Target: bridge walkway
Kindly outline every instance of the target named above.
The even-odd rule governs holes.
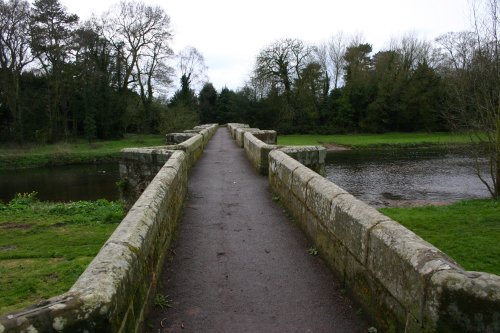
[[[188,196],[175,247],[170,259],[166,259],[157,293],[165,295],[171,308],[165,310],[155,307],[145,321],[145,331],[157,333],[170,332],[367,332],[369,325],[353,304],[342,292],[339,281],[335,278],[321,259],[307,253],[311,245],[299,228],[290,221],[278,203],[273,201],[267,178],[257,174],[246,157],[243,149],[239,148],[231,138],[226,128],[219,128],[190,174]]]

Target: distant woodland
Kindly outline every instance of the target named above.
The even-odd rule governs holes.
[[[135,0],[121,1],[101,16],[81,23],[77,15],[67,12],[58,0],[37,0],[32,3],[22,0],[0,0],[0,142],[52,142],[77,138],[96,139],[119,138],[125,133],[163,133],[189,127],[200,122],[245,122],[255,127],[276,129],[281,133],[338,133],[404,131],[439,131],[458,130],[495,132],[498,125],[498,112],[500,85],[500,64],[497,29],[498,10],[496,0],[485,0],[484,6],[474,11],[475,25],[471,31],[449,32],[429,42],[411,34],[394,39],[386,49],[374,51],[371,44],[360,36],[350,36],[339,32],[320,45],[313,45],[298,39],[281,39],[263,47],[256,57],[254,69],[243,87],[235,91],[225,88],[218,92],[207,78],[203,55],[192,46],[175,55],[170,47],[173,37],[169,16],[162,8],[150,6]]]

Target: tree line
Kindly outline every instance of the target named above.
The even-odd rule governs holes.
[[[202,76],[205,70],[203,56],[194,48],[188,47],[175,56],[170,46],[173,36],[169,15],[160,7],[147,5],[141,1],[125,0],[111,7],[108,12],[81,23],[78,16],[67,12],[58,0],[35,0],[32,5],[26,0],[0,0],[0,141],[27,141],[50,142],[80,137],[95,139],[117,138],[128,132],[152,133],[173,126],[168,115],[169,101],[164,97],[171,88],[177,72],[189,86]]]
[[[469,133],[475,145],[470,154],[486,154],[489,165],[485,174],[478,165],[477,173],[494,198],[500,198],[500,74],[499,29],[500,7],[497,0],[476,1],[472,7],[473,27],[470,31],[448,32],[431,41],[422,40],[411,34],[391,41],[386,49],[374,52],[372,46],[361,37],[338,33],[320,45],[312,45],[299,39],[280,39],[266,46],[258,53],[252,73],[244,87],[235,92],[225,88],[218,94],[209,83],[205,85],[199,95],[200,118],[205,122],[245,122],[254,127],[277,129],[279,133],[300,133],[331,134],[336,133],[406,131],[457,131]]]

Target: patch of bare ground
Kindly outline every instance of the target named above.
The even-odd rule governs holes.
[[[322,144],[327,150],[328,151],[343,151],[350,150],[352,149],[346,146],[341,145],[334,143],[322,143]]]

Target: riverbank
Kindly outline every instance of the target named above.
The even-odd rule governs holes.
[[[61,203],[39,202],[34,194],[19,195],[7,204],[0,204],[0,286],[0,314],[15,310],[65,292],[72,286],[126,214],[121,202],[111,202],[104,200]]]
[[[381,212],[399,222],[412,231],[450,256],[467,270],[486,272],[500,275],[500,262],[498,256],[500,252],[500,201],[494,200],[467,200],[444,206],[429,206],[409,208],[381,208]]]
[[[123,139],[118,140],[96,141],[91,143],[81,140],[70,143],[61,143],[42,145],[29,144],[27,145],[0,145],[0,170],[7,170],[57,165],[80,164],[117,161],[120,156],[120,150],[124,148],[135,147],[156,146],[165,144],[165,139],[163,135],[141,135],[129,134]]]
[[[471,143],[469,135],[444,132],[439,132],[435,133],[395,133],[373,134],[357,134],[335,135],[316,135],[312,134],[304,135],[278,135],[278,144],[287,145],[323,145],[329,150],[333,151],[351,149],[381,148],[398,147],[396,148],[411,147],[440,146],[451,145],[466,145]]]

